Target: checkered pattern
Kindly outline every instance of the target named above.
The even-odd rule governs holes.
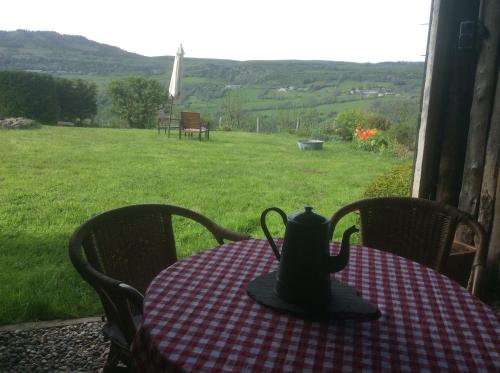
[[[258,304],[246,294],[246,284],[260,274],[277,269],[278,264],[266,240],[250,240],[224,245],[189,257],[161,272],[151,284],[145,297],[143,324],[132,349],[140,371],[163,371],[169,366],[195,372],[227,371],[234,372],[261,372],[274,371],[287,372],[356,371],[427,371],[500,372],[500,318],[485,305],[450,279],[411,261],[380,251],[363,247],[353,247],[348,267],[335,275],[336,279],[358,288],[364,298],[378,305],[382,315],[377,321],[308,321],[295,316],[278,312]]]

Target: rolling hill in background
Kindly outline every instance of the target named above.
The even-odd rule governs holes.
[[[349,107],[362,109],[369,108],[375,100],[395,101],[408,100],[417,104],[420,96],[424,67],[422,62],[353,63],[349,62],[284,60],[280,61],[243,61],[191,58],[187,57],[184,61],[183,92],[180,102],[184,109],[201,111],[207,115],[217,116],[221,109],[225,93],[229,90],[237,90],[245,111],[251,115],[271,118],[284,111],[300,112],[310,108],[316,110],[323,121],[333,119],[338,111]],[[100,115],[105,117],[104,113],[109,103],[105,91],[106,82],[126,76],[137,75],[155,78],[168,86],[173,60],[172,56],[148,57],[128,52],[116,47],[98,43],[80,36],[62,35],[55,32],[18,30],[14,31],[0,31],[0,69],[35,71],[68,77],[80,78],[96,82],[100,92]]]

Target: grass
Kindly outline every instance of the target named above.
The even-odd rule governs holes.
[[[365,187],[372,179],[400,162],[387,156],[358,151],[344,144],[326,144],[322,152],[300,152],[292,135],[271,135],[229,132],[213,132],[209,142],[186,139],[179,141],[175,135],[170,138],[153,130],[64,128],[43,126],[40,130],[0,131],[0,324],[32,320],[61,318],[97,314],[102,310],[95,294],[81,279],[70,264],[67,253],[68,239],[76,227],[90,217],[105,210],[128,204],[143,203],[166,203],[180,205],[201,212],[229,229],[248,232],[256,237],[263,237],[259,222],[261,210],[271,206],[278,206],[288,213],[302,209],[304,205],[313,205],[318,213],[328,216],[343,204],[361,197]],[[177,235],[179,256],[186,256],[215,244],[202,230],[181,221]],[[273,236],[283,235],[282,224],[270,218],[269,223]]]

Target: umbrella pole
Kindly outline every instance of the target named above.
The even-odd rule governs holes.
[[[168,133],[168,137],[170,137],[170,130],[172,117],[173,103],[173,96],[170,96],[170,103],[169,118]]]

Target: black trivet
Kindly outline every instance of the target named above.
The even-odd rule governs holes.
[[[271,272],[259,276],[247,284],[247,294],[261,304],[275,309],[292,313],[310,319],[347,320],[351,319],[360,320],[372,320],[376,319],[380,316],[380,312],[377,307],[364,299],[360,297],[359,293],[356,288],[342,283],[334,279],[331,280],[331,300],[329,304],[322,309],[311,308],[306,305],[296,304],[292,304],[284,301],[276,295],[273,289],[276,279],[276,272]]]

